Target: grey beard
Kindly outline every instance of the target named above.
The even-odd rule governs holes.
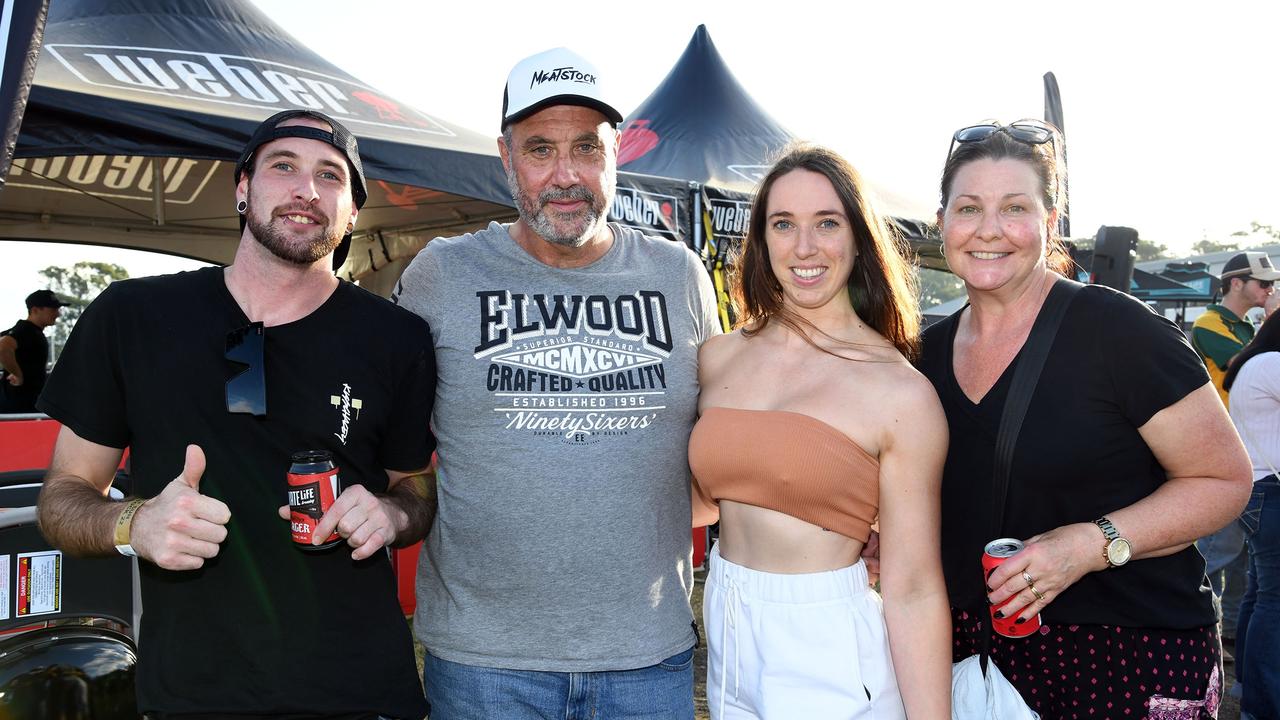
[[[524,192],[514,171],[510,170],[506,174],[508,187],[520,213],[521,219],[543,239],[553,244],[574,248],[581,247],[594,236],[607,220],[605,209],[612,200],[612,191],[615,175],[606,179],[605,198],[599,198],[584,186],[576,185],[567,189],[547,189],[538,196],[536,203]],[[581,230],[575,233],[559,231],[545,212],[545,206],[549,201],[566,199],[585,201],[589,206],[577,214],[584,222]]]

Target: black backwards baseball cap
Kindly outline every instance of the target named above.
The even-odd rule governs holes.
[[[623,119],[610,100],[611,96],[606,85],[602,83],[595,65],[579,55],[565,48],[555,48],[526,58],[517,64],[510,73],[504,91],[501,129],[505,131],[508,126],[544,109],[555,105],[574,105],[592,108],[602,113],[616,127]]]
[[[285,110],[266,119],[257,128],[245,146],[236,164],[233,181],[238,186],[242,173],[252,165],[254,155],[261,146],[278,139],[292,137],[316,140],[330,144],[345,156],[351,171],[350,182],[354,205],[359,211],[368,199],[364,173],[356,139],[341,123],[323,113],[311,110]],[[335,271],[344,263],[351,245],[351,233],[347,233],[333,254],[333,267]],[[298,125],[279,127],[280,123],[296,117],[307,117],[327,124],[332,128],[332,132],[308,126]],[[244,215],[240,216],[240,228],[243,233],[246,222]]]
[[[45,289],[35,291],[25,298],[26,307],[30,310],[39,307],[62,307],[69,306],[70,303],[63,302],[50,290]]]
[[[1275,269],[1266,253],[1258,251],[1248,251],[1232,256],[1224,265],[1219,278],[1226,279],[1232,277],[1254,278],[1259,280],[1268,281],[1280,280],[1280,272]]]

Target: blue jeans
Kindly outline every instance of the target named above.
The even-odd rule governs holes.
[[[1259,718],[1280,718],[1280,481],[1271,476],[1255,483],[1253,492],[1241,520],[1244,526],[1249,554],[1247,589],[1241,606],[1238,629],[1236,658],[1242,687],[1241,709]]]
[[[450,662],[427,653],[424,660],[424,688],[430,708],[430,720],[615,720],[693,720],[693,665],[694,649],[690,648],[655,665],[634,670],[590,672],[542,672],[479,667]]]
[[[1239,605],[1244,589],[1247,560],[1244,550],[1244,530],[1239,521],[1233,521],[1218,531],[1195,542],[1206,563],[1206,573],[1210,581],[1215,604],[1219,606],[1222,617],[1222,633],[1224,637],[1235,638],[1237,634]]]
[[[1243,560],[1244,544],[1244,529],[1237,520],[1231,520],[1229,524],[1217,532],[1197,540],[1195,545],[1204,557],[1204,574],[1208,575],[1208,581],[1213,589],[1213,600],[1221,606],[1223,633],[1235,638],[1235,632],[1225,632],[1225,630],[1235,630],[1236,622],[1235,612],[1238,607],[1235,602],[1222,602],[1222,595],[1234,584],[1244,582],[1243,565],[1235,560]]]

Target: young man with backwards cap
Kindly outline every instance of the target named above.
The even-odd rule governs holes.
[[[26,319],[19,320],[13,327],[0,333],[0,413],[35,413],[37,399],[45,383],[48,358],[48,343],[43,331],[57,322],[61,307],[67,306],[51,290],[36,290],[25,298],[28,313]]]
[[[421,476],[435,444],[427,428],[436,375],[429,328],[420,318],[333,276],[330,257],[349,237],[367,192],[356,141],[336,120],[312,111],[284,111],[259,125],[236,165],[236,204],[243,230],[232,266],[114,283],[83,313],[41,398],[40,408],[63,424],[39,503],[40,526],[50,541],[67,552],[89,555],[120,553],[139,557],[145,615],[139,631],[138,709],[156,718],[421,718],[426,710],[384,546],[420,539],[431,521]],[[343,492],[315,529],[313,545],[337,531],[346,545],[315,553],[294,548],[283,507],[292,452],[328,450],[338,471]],[[130,447],[134,499],[114,503],[104,497],[124,447]]]
[[[439,367],[439,395],[433,425],[439,440],[438,511],[419,566],[415,630],[428,651],[423,678],[433,720],[566,718],[692,718],[692,659],[696,633],[688,601],[692,585],[687,440],[697,412],[697,347],[718,329],[711,283],[697,258],[684,246],[605,222],[615,191],[619,114],[594,66],[566,49],[555,49],[520,61],[507,79],[499,149],[520,220],[428,243],[402,276],[395,300],[431,323]]]
[[[1264,252],[1248,251],[1233,255],[1224,265],[1220,275],[1223,298],[1221,303],[1210,305],[1194,322],[1190,338],[1193,346],[1201,356],[1224,405],[1229,405],[1228,393],[1222,386],[1230,360],[1254,337],[1254,325],[1244,316],[1251,308],[1264,306],[1274,293],[1273,285],[1280,275]],[[1234,640],[1239,605],[1231,598],[1222,603],[1228,585],[1234,586],[1235,596],[1244,591],[1244,529],[1237,523],[1233,522],[1217,532],[1198,540],[1196,544],[1206,559],[1206,571],[1223,616],[1223,639]]]

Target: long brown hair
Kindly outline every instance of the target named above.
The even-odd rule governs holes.
[[[775,319],[794,330],[815,346],[810,332],[818,329],[784,306],[782,287],[772,270],[765,237],[769,195],[776,181],[794,170],[806,170],[823,175],[832,185],[852,226],[856,259],[848,281],[849,296],[854,310],[861,319],[885,338],[909,360],[914,360],[918,351],[919,315],[914,277],[905,258],[905,244],[899,234],[893,231],[867,197],[862,178],[849,162],[831,150],[810,144],[796,144],[787,147],[760,184],[753,201],[747,236],[733,277],[732,298],[744,334],[750,336]]]

